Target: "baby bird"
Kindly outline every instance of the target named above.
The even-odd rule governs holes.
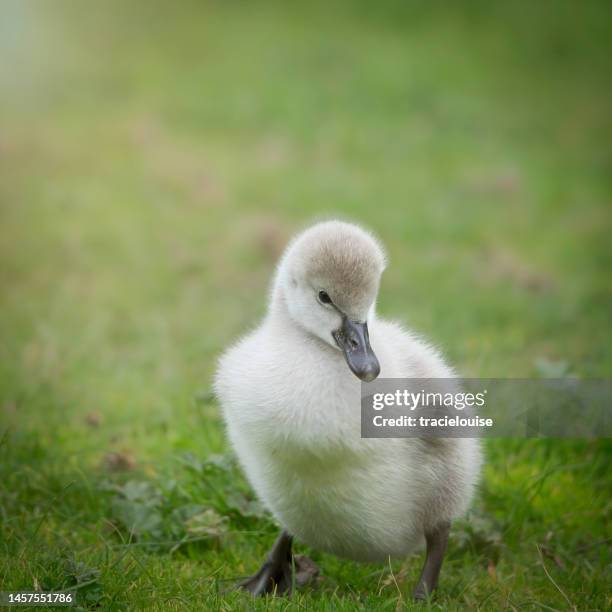
[[[289,591],[292,583],[292,540],[294,536],[311,547],[354,560],[381,561],[405,556],[426,544],[426,560],[413,596],[423,600],[435,589],[447,542],[451,521],[466,511],[477,483],[481,461],[479,442],[475,439],[361,438],[360,380],[368,382],[380,375],[386,378],[450,378],[455,375],[433,348],[397,324],[377,318],[375,308],[380,279],[386,264],[383,248],[373,236],[355,224],[331,220],[311,227],[293,239],[278,264],[270,294],[268,313],[259,327],[237,342],[220,359],[214,387],[220,400],[229,438],[252,488],[284,528],[260,570],[239,586],[256,595]]]

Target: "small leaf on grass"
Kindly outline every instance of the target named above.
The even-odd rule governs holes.
[[[226,501],[228,509],[246,518],[265,518],[267,513],[263,505],[257,500],[250,500],[242,492],[235,492],[227,495]]]
[[[228,519],[220,515],[212,509],[209,508],[193,516],[185,521],[186,530],[189,535],[199,537],[209,537],[212,539],[219,539],[228,529],[227,525]]]
[[[214,454],[207,457],[205,461],[201,464],[204,470],[218,470],[224,472],[228,472],[232,469],[233,465],[233,458],[228,454],[221,455],[219,454]]]
[[[543,358],[538,358],[535,362],[535,368],[538,375],[543,378],[554,379],[563,378],[570,375],[570,367],[568,362],[562,360],[554,361]]]
[[[112,511],[115,518],[132,534],[136,536],[157,536],[162,523],[162,517],[155,505],[122,499],[114,499],[112,505]]]
[[[78,600],[85,601],[90,605],[98,604],[103,597],[103,589],[100,581],[101,571],[97,568],[91,567],[84,563],[71,558],[67,558],[64,563],[64,578],[61,590],[65,589],[70,590],[75,588],[79,591]]]
[[[489,563],[496,565],[498,561],[501,552],[502,536],[502,529],[493,518],[474,510],[470,514],[466,519],[458,522],[451,533],[451,536],[459,550],[464,549],[476,551],[489,559]]]
[[[112,501],[112,512],[115,519],[126,528],[128,532],[135,536],[144,536],[155,537],[159,536],[162,524],[161,503],[161,494],[150,483],[139,481],[129,481],[124,485],[116,489],[119,493]]]
[[[207,507],[199,504],[187,504],[174,508],[170,514],[170,522],[175,523],[182,525],[192,517],[202,512],[207,509]]]
[[[100,577],[101,573],[99,569],[91,567],[82,562],[70,558],[65,560],[64,567],[65,575],[71,586],[97,581]]]
[[[232,469],[234,462],[233,458],[228,454],[223,455],[217,454],[210,455],[205,459],[203,460],[191,453],[185,453],[180,456],[181,462],[187,467],[192,470],[199,473],[214,472],[228,472]]]
[[[132,501],[144,501],[146,502],[159,499],[159,493],[150,483],[142,481],[135,481],[131,480],[121,487],[120,491],[125,498],[126,499]]]

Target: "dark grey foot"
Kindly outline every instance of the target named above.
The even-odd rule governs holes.
[[[450,528],[450,523],[443,523],[434,530],[425,534],[426,540],[426,559],[418,582],[414,592],[413,596],[416,601],[424,601],[428,599],[437,586],[440,571],[447,545]]]
[[[266,560],[257,573],[240,583],[237,588],[247,590],[255,596],[270,594],[279,595],[291,592],[293,584],[297,586],[303,586],[318,575],[319,569],[313,561],[304,555],[293,556],[291,551],[292,547],[292,538],[286,531],[282,531],[272,548]],[[292,560],[295,567],[295,574],[292,578]]]

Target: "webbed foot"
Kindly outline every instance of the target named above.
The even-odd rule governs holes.
[[[237,589],[243,589],[256,596],[269,594],[280,595],[291,592],[294,584],[297,588],[303,586],[318,576],[319,568],[311,559],[303,555],[293,556],[291,551],[292,545],[292,537],[284,530],[277,539],[266,560],[259,570],[252,576],[246,579],[237,585]],[[292,577],[293,569],[292,564],[295,568],[295,573]]]

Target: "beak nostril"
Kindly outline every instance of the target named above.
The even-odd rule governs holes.
[[[360,340],[354,333],[350,333],[352,334],[347,335],[347,340],[350,347],[352,350],[359,348],[360,344]]]

